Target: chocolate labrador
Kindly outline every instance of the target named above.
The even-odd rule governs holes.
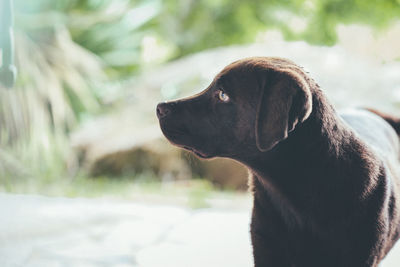
[[[377,266],[399,238],[400,226],[400,202],[398,161],[399,157],[399,140],[395,129],[400,130],[400,120],[372,110],[358,110],[339,115],[316,84],[301,67],[286,59],[260,57],[244,59],[230,64],[219,73],[208,88],[195,96],[171,102],[160,103],[157,107],[157,113],[162,131],[168,140],[175,145],[191,151],[201,158],[224,157],[231,158],[247,166],[251,174],[251,188],[254,198],[251,226],[251,234],[255,267],[356,267]]]

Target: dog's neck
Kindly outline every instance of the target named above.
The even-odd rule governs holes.
[[[300,214],[317,212],[315,206],[317,200],[322,201],[325,197],[328,203],[332,203],[333,198],[340,202],[330,207],[320,206],[326,208],[344,208],[349,197],[357,197],[357,192],[361,196],[368,186],[369,181],[355,181],[351,179],[355,172],[368,170],[368,166],[372,158],[361,158],[360,155],[370,154],[364,144],[343,121],[328,102],[322,92],[318,90],[313,93],[313,110],[309,118],[295,128],[286,139],[277,144],[272,150],[259,153],[253,157],[238,159],[250,168],[255,177],[253,182],[259,185],[254,187],[255,198],[267,197],[276,201],[277,205],[283,208],[296,217],[296,212],[300,210]],[[354,163],[362,167],[358,170],[353,170]],[[368,175],[358,175],[358,177],[368,177]],[[297,179],[302,176],[302,180]],[[320,165],[316,166],[317,161]]]

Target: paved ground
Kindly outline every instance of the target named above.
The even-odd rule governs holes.
[[[50,198],[38,196],[24,196],[0,194],[0,212],[3,216],[0,220],[0,267],[17,266],[58,267],[56,266],[90,267],[94,266],[117,267],[139,266],[144,267],[225,267],[252,267],[251,249],[248,232],[249,208],[247,204],[237,208],[225,209],[216,208],[193,210],[175,206],[151,205],[97,199],[93,200],[81,199]],[[400,267],[400,246],[398,246],[381,266],[386,267]]]
[[[104,200],[51,198],[36,196],[21,196],[0,194],[0,251],[0,266],[36,266],[40,267],[53,266],[77,267],[82,266],[111,266],[176,267],[233,266],[242,267],[251,266],[251,252],[248,231],[249,209],[242,208],[227,210],[218,208],[194,210],[173,206],[150,205]]]

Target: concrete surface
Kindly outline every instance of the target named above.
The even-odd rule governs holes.
[[[85,266],[123,267],[127,266],[156,267],[210,267],[233,266],[242,267],[251,266],[252,259],[249,237],[249,209],[242,208],[229,210],[215,208],[195,210],[175,206],[138,204],[137,203],[106,200],[72,199],[0,194],[0,251],[0,266],[33,266],[37,267],[70,266],[76,267]]]
[[[0,258],[0,266],[55,267],[94,267],[98,266],[107,267],[214,267],[252,267],[251,247],[249,237],[249,208],[248,204],[233,208],[213,208],[194,210],[177,206],[146,204],[99,199],[72,199],[0,194]],[[381,267],[400,267],[400,245],[398,245],[381,265]]]

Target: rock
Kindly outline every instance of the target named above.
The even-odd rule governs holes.
[[[184,151],[171,145],[162,138],[158,138],[150,141],[139,146],[125,150],[121,150],[105,155],[101,158],[97,158],[90,166],[90,173],[94,176],[105,175],[116,176],[137,174],[150,172],[156,177],[163,181],[185,180],[195,178],[204,178],[209,180],[215,185],[220,188],[227,189],[235,189],[245,190],[247,187],[247,171],[245,167],[232,160],[219,158],[205,161],[199,159],[189,152]]]
[[[205,161],[197,158],[189,161],[189,165],[193,171],[193,176],[203,177],[209,180],[216,186],[222,189],[241,190],[246,190],[247,188],[248,172],[246,167],[235,161],[230,159],[221,158],[217,158]]]
[[[104,154],[102,157],[95,158],[89,165],[90,173],[95,176],[104,175],[129,175],[149,172],[163,180],[177,180],[190,179],[192,176],[192,172],[186,160],[181,156],[182,152],[177,148],[169,144],[160,138],[152,138],[135,146],[124,149],[117,150],[111,153]]]

